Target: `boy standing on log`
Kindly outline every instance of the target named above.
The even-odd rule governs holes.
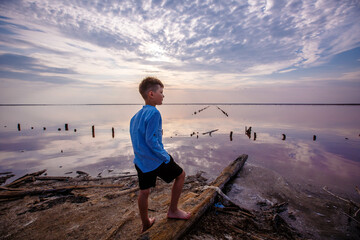
[[[142,231],[144,232],[154,224],[155,218],[148,218],[148,199],[151,187],[155,187],[157,176],[169,183],[175,179],[172,189],[170,206],[167,215],[168,218],[181,219],[189,219],[191,215],[183,210],[178,209],[178,203],[184,182],[185,178],[185,173],[181,167],[177,164],[164,148],[162,141],[162,120],[160,112],[157,110],[156,105],[161,105],[164,97],[163,92],[164,85],[159,79],[152,77],[147,77],[139,84],[139,91],[145,101],[143,108],[136,113],[131,120],[130,125],[130,134],[135,157],[134,162],[138,175],[140,191],[138,198],[138,205],[142,223]]]

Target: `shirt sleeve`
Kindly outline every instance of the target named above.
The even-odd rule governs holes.
[[[164,162],[167,163],[170,161],[170,157],[166,150],[164,148],[162,142],[162,135],[161,122],[162,122],[160,113],[158,112],[154,112],[147,123],[145,135],[146,143],[155,155],[156,156]]]

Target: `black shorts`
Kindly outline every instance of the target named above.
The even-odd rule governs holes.
[[[166,164],[162,163],[158,168],[150,172],[143,173],[135,164],[135,167],[138,173],[139,186],[141,190],[144,190],[156,186],[156,178],[159,177],[166,182],[169,183],[175,179],[177,177],[183,172],[183,169],[176,163],[175,162],[171,156],[170,157],[170,162]]]

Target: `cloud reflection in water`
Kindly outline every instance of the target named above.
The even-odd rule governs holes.
[[[207,106],[182,105],[178,106],[164,105],[158,107],[163,116],[164,142],[165,147],[189,174],[194,174],[198,171],[206,171],[205,176],[212,179],[229,163],[242,153],[249,154],[248,164],[259,165],[277,172],[292,181],[301,184],[315,183],[350,190],[360,182],[360,151],[358,147],[360,142],[360,111],[359,106],[259,106],[224,105],[220,108],[228,114],[228,118],[213,105],[197,114],[193,113]],[[1,114],[0,145],[0,172],[11,171],[18,175],[47,168],[49,175],[63,175],[67,172],[85,171],[95,176],[113,169],[112,173],[135,172],[132,162],[133,156],[129,133],[129,121],[132,116],[141,106],[121,106],[57,106],[35,107],[1,107],[0,111],[8,114]],[[253,128],[250,140],[245,134],[245,126]],[[69,131],[57,131],[58,127],[63,127],[65,123],[69,123]],[[200,134],[215,129],[220,129],[209,136]],[[22,131],[17,131],[16,125],[22,119]],[[92,138],[91,125],[95,126],[96,137]],[[283,132],[287,135],[286,141],[282,141]],[[115,130],[115,137],[112,139],[112,126]],[[253,133],[258,133],[254,142]],[[317,140],[313,141],[313,135],[317,135]],[[230,131],[234,132],[230,141]],[[199,135],[190,136],[194,132]],[[29,126],[35,127],[32,131]],[[46,131],[42,130],[46,126]],[[77,132],[72,131],[76,128]]]

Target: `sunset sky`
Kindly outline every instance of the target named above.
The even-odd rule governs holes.
[[[160,0],[138,1],[101,0],[95,1],[75,0],[0,0],[0,104],[26,103],[31,104],[43,103],[47,104],[108,103],[143,103],[138,91],[138,83],[146,76],[156,76],[165,83],[165,103],[356,103],[360,103],[360,0],[293,0],[201,1]]]

